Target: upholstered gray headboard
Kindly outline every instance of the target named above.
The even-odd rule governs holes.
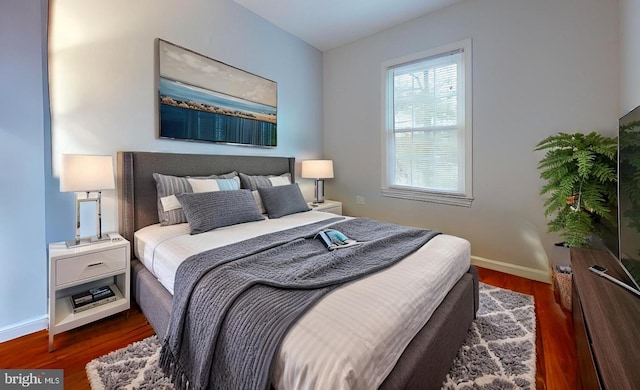
[[[179,176],[205,176],[215,174],[221,174],[235,171],[253,175],[261,175],[291,173],[292,182],[295,178],[295,158],[289,157],[211,155],[210,155],[123,151],[117,153],[117,182],[119,217],[119,233],[133,244],[133,235],[136,230],[158,222],[156,187],[152,174],[157,173]]]

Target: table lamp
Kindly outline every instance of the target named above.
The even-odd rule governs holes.
[[[301,168],[301,178],[311,178],[315,179],[315,198],[313,203],[324,203],[324,179],[334,177],[333,166],[333,160],[303,160]]]
[[[76,235],[75,239],[66,241],[67,247],[72,247],[90,244],[94,242],[109,240],[108,235],[102,235],[101,218],[101,191],[115,188],[113,164],[112,156],[84,155],[70,155],[64,154],[62,162],[62,171],[60,179],[60,192],[75,192],[76,202]],[[85,238],[80,238],[80,205],[84,202],[96,202],[97,232],[96,236]],[[82,199],[78,198],[78,192],[86,192],[86,198]],[[90,198],[91,192],[96,192],[98,197]]]

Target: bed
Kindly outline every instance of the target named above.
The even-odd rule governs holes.
[[[294,158],[251,156],[233,156],[135,152],[118,152],[118,174],[119,230],[122,235],[132,243],[132,289],[134,298],[158,335],[166,335],[172,308],[172,275],[177,265],[161,265],[163,261],[146,259],[145,253],[161,253],[159,243],[172,242],[161,256],[170,256],[171,248],[188,247],[187,253],[181,252],[183,257],[196,252],[206,239],[204,235],[196,239],[188,237],[188,228],[180,225],[158,228],[157,195],[153,173],[180,176],[203,176],[237,171],[252,175],[290,174],[291,179],[295,181],[295,162]],[[383,357],[386,367],[375,385],[382,389],[439,388],[462,342],[478,308],[478,281],[475,267],[468,266],[442,291],[434,292],[443,296],[429,314],[426,322],[413,324],[414,330],[395,346],[396,352]],[[297,362],[287,362],[287,356],[295,356],[297,346],[306,336],[304,330],[318,321],[312,314],[327,301],[338,300],[346,288],[340,288],[323,299],[290,330],[282,345],[281,352],[274,360],[272,387],[283,389],[300,386],[308,375],[293,374]],[[336,217],[313,211],[285,217],[279,220],[266,220],[264,225],[273,224],[276,230]],[[223,228],[232,241],[241,239],[244,234],[255,235],[261,234],[263,227],[244,229],[238,226]],[[463,240],[441,234],[435,242],[459,245]],[[348,380],[337,379],[341,387],[359,388],[364,381],[351,386]],[[440,249],[429,241],[424,250],[439,253]],[[468,258],[468,248],[459,249]],[[262,222],[251,222],[252,226],[261,226]],[[356,306],[366,307],[366,299]],[[361,282],[353,282],[347,288],[351,288]],[[379,282],[374,278],[369,288]],[[310,332],[322,331],[320,326]],[[360,309],[368,313],[375,310]],[[461,256],[457,248],[455,256]],[[321,383],[312,381],[304,384]]]

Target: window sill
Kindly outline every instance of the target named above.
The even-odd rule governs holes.
[[[470,207],[474,198],[463,195],[458,195],[441,193],[427,192],[425,191],[402,189],[391,188],[381,189],[382,196],[396,198],[442,204],[465,207]]]

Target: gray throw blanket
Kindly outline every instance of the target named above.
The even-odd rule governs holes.
[[[345,283],[388,267],[415,251],[438,233],[433,231],[406,227],[362,218],[336,223],[331,227],[364,244],[329,252],[319,240],[313,238],[320,229],[341,218],[328,220],[262,236],[194,255],[182,263],[176,273],[172,314],[167,335],[161,351],[160,366],[171,377],[177,389],[269,389],[271,361],[288,329],[312,306],[327,293]]]

